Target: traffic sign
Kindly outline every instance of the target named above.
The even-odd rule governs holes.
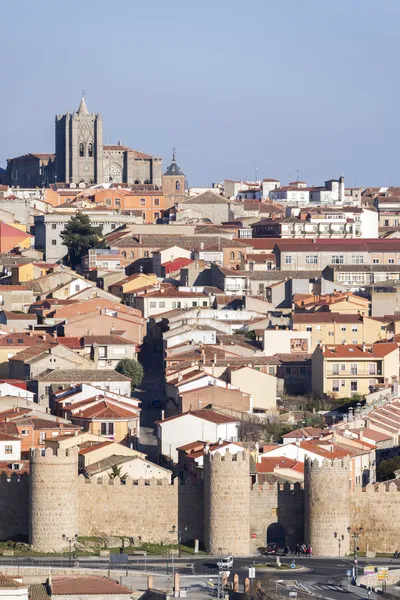
[[[291,564],[291,569],[295,569],[296,567],[294,560]]]
[[[375,567],[373,566],[365,566],[364,569],[364,575],[374,575],[375,571]]]
[[[347,577],[351,577],[352,573],[352,572],[351,570],[347,570],[346,573]]]
[[[388,567],[378,567],[378,580],[382,581],[386,581],[388,578]]]

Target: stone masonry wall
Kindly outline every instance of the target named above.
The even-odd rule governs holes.
[[[79,533],[77,515],[78,469],[77,471],[78,451],[76,447],[66,450],[58,450],[57,454],[53,454],[52,448],[47,448],[43,457],[39,448],[32,451],[30,461],[30,516],[29,541],[35,549],[45,552],[62,551],[67,544],[62,537],[72,538]]]
[[[132,537],[140,537],[142,541],[158,543],[176,540],[176,534],[170,534],[174,525],[178,529],[178,484],[169,484],[166,479],[159,483],[155,478],[146,483],[143,479],[134,482],[127,478],[125,485],[117,478],[110,480],[109,478],[89,480],[80,475],[78,486],[78,495],[79,535],[84,536],[97,536],[108,535]]]
[[[204,524],[205,549],[215,555],[221,552],[239,556],[250,555],[250,492],[249,459],[248,451],[233,455],[228,452],[222,456],[218,452],[213,455],[209,453],[204,456],[204,487],[205,491]]]
[[[179,505],[178,512],[179,526],[182,536],[182,541],[197,539],[203,542],[204,536],[204,487],[202,479],[195,483],[189,478],[183,484],[179,485],[178,492],[178,501]]]
[[[7,476],[3,473],[0,478],[0,541],[22,539],[26,540],[28,536],[29,524],[29,476],[25,474],[18,481],[18,477],[13,475],[10,481],[7,481]]]
[[[314,555],[327,556],[337,556],[347,554],[350,547],[347,529],[350,525],[349,488],[349,463],[348,459],[328,461],[324,460],[321,466],[316,460],[305,459],[305,527],[306,543],[312,545]]]
[[[250,535],[251,553],[256,553],[258,548],[266,546],[267,542],[267,530],[270,525],[277,522],[277,516],[278,512],[277,508],[278,504],[277,485],[265,483],[261,485],[253,485],[250,494]]]
[[[382,483],[378,485],[368,484],[364,490],[357,489],[350,494],[350,515],[351,527],[355,529],[361,526],[363,530],[359,537],[358,544],[361,551],[367,550],[374,552],[387,552],[392,553],[400,547],[400,490],[394,482],[388,484]]]
[[[297,483],[293,484],[278,484],[278,522],[283,526],[285,533],[285,543],[293,550],[297,543],[302,544],[305,538],[304,533],[304,490],[302,485]]]

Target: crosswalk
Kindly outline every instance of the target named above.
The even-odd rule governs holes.
[[[309,594],[314,596],[319,597],[329,598],[329,592],[340,593],[344,593],[348,592],[339,585],[334,583],[320,583],[309,581],[311,582],[306,581],[299,583],[297,589],[305,592]]]

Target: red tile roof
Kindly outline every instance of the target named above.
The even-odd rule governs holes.
[[[324,357],[329,358],[336,358],[361,359],[382,358],[394,351],[398,351],[398,345],[395,343],[386,343],[382,343],[359,345],[348,344],[344,345],[337,344],[333,345],[331,344],[322,346],[322,352]],[[364,346],[365,352],[363,349]]]
[[[76,596],[91,595],[112,595],[118,597],[122,595],[127,595],[130,599],[131,595],[131,590],[106,577],[81,575],[71,575],[67,576],[53,576],[51,586],[53,595],[72,595]]]
[[[235,423],[239,420],[234,418],[218,412],[212,410],[206,409],[200,409],[202,410],[189,411],[171,416],[161,421],[157,421],[158,424],[162,424],[170,421],[184,416],[191,415],[196,417],[216,424],[231,423]]]

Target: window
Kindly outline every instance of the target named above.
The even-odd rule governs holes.
[[[102,423],[101,424],[101,435],[113,435],[114,433],[114,423],[110,422],[104,422]]]
[[[312,332],[312,326],[306,326],[306,331],[308,332]]]
[[[140,206],[146,206],[146,199],[142,198],[140,200]]]
[[[75,284],[75,292],[79,292],[80,290],[80,286],[79,284]]]
[[[341,329],[342,332],[346,332],[346,328],[347,330],[346,326],[342,326]]]
[[[160,199],[156,198],[154,201],[154,206],[160,206]]]
[[[271,375],[275,375],[275,368],[273,366],[269,366],[268,369],[268,374]]]
[[[352,255],[351,260],[352,264],[363,264],[364,260],[362,255]]]
[[[384,226],[389,226],[389,221],[390,220],[386,219],[384,221]]]
[[[350,388],[352,392],[356,392],[357,390],[357,382],[358,384],[357,380],[351,380],[350,384]]]
[[[115,223],[111,223],[111,230],[114,230],[116,228],[116,224]]]
[[[52,240],[52,245],[55,246],[57,245],[57,240]]]
[[[328,336],[332,336],[335,334],[333,333],[335,332],[331,331],[329,333],[328,331]]]
[[[358,331],[358,327],[354,325],[352,327],[352,332],[356,332]]]
[[[291,375],[291,367],[286,367],[285,370],[286,375]]]
[[[45,395],[49,395],[50,390],[50,386],[45,386]]]
[[[346,383],[345,380],[341,380],[341,387],[345,387]]]
[[[371,375],[376,375],[377,373],[376,363],[369,363],[369,368],[368,373]]]
[[[202,304],[203,307],[207,307],[208,305],[207,301],[203,301]]]
[[[157,304],[157,303],[153,301],[154,302],[150,302],[149,304],[150,308],[156,308]]]
[[[25,436],[29,435],[29,430],[27,429],[22,429],[21,434],[23,435],[21,436]]]
[[[292,256],[288,255],[286,256],[285,257],[285,264],[291,265],[292,263]]]
[[[122,253],[121,253],[124,258],[126,258],[126,251],[122,251]]]
[[[331,260],[332,264],[343,264],[344,262],[344,256],[342,255],[332,255]]]
[[[142,216],[143,221],[146,221],[146,213],[144,212],[143,211]]]
[[[107,347],[105,346],[99,346],[99,358],[106,358],[107,356]]]
[[[332,366],[332,374],[334,375],[338,375],[339,373],[339,364],[335,363],[333,363]]]
[[[57,226],[54,222],[52,225],[52,229],[55,230]]]
[[[129,257],[132,258],[134,258],[134,252],[132,251],[129,252]]]
[[[306,255],[306,264],[318,264],[318,256],[316,255]]]
[[[332,383],[332,392],[339,392],[339,387],[340,383],[339,380],[333,380]]]
[[[110,198],[105,198],[105,203],[107,206],[111,206],[112,204],[112,199]]]
[[[234,252],[230,252],[230,260],[234,260],[235,258],[235,254]]]
[[[374,379],[370,379],[369,382],[369,387],[371,387],[375,386],[376,382],[376,380]]]
[[[13,450],[12,447],[12,445],[5,445],[5,454],[12,454]]]
[[[89,157],[93,157],[93,143],[90,142],[88,145],[88,155]]]
[[[321,325],[316,325],[316,331],[319,332],[321,331]]]
[[[350,366],[350,374],[353,375],[357,375],[358,373],[358,365],[356,363],[352,363]]]
[[[243,254],[242,252],[238,252],[238,260],[242,260],[243,258]]]
[[[154,214],[154,218],[156,221],[160,219],[160,214],[159,212],[155,212]]]
[[[165,308],[165,301],[160,301],[159,304],[159,308]]]
[[[375,264],[379,264],[380,262],[381,261],[377,258],[373,258],[372,263]]]
[[[180,181],[178,179],[175,183],[175,189],[176,191],[180,191],[181,187]]]
[[[80,157],[84,157],[85,153],[84,144],[81,142],[79,145],[79,155]]]
[[[193,307],[197,307],[198,304],[197,301],[192,301],[192,305]]]
[[[149,258],[149,251],[144,251],[143,254],[144,258]]]
[[[395,264],[395,262],[394,258],[389,258],[388,260],[388,264]]]
[[[119,198],[115,198],[115,206],[116,206],[120,207],[121,205],[121,199]]]

